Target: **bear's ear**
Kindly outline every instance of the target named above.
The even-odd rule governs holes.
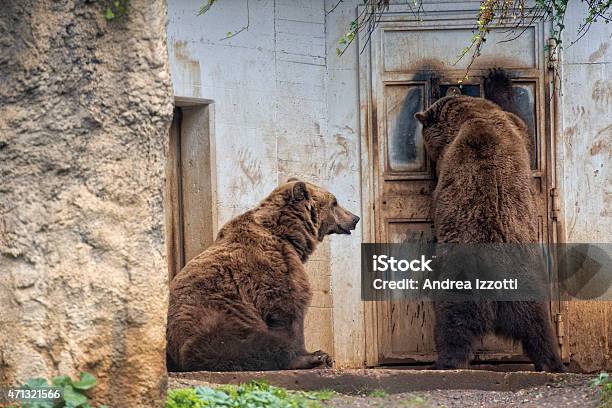
[[[421,124],[425,124],[427,117],[425,113],[423,112],[416,112],[414,116]]]
[[[304,200],[310,199],[310,195],[306,185],[304,182],[299,181],[294,184],[292,191],[292,196],[293,200],[298,202]]]

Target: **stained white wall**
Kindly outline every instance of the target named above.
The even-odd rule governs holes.
[[[612,25],[601,23],[593,25],[584,37],[574,45],[569,45],[576,39],[579,27],[586,15],[585,3],[572,1],[567,12],[569,17],[564,30],[561,73],[561,128],[557,135],[558,145],[558,178],[561,183],[564,208],[566,237],[569,242],[612,242],[612,174],[610,170],[612,148]]]
[[[202,0],[169,0],[168,42],[173,82],[176,96],[214,99],[217,205],[219,225],[254,205],[281,182],[293,175],[320,185],[335,193],[341,204],[354,213],[360,213],[358,88],[357,57],[353,49],[338,59],[335,51],[338,38],[356,14],[356,1],[346,2],[326,17],[326,12],[338,1],[311,0],[248,0],[232,0],[218,1],[204,16],[196,16]],[[362,365],[363,329],[359,279],[360,272],[359,257],[361,234],[359,230],[350,236],[333,236],[321,245],[306,266],[315,292],[306,323],[307,346],[313,350],[322,349],[334,355],[337,365]],[[239,31],[248,21],[248,29],[227,40],[227,33]]]
[[[560,184],[565,235],[568,242],[586,242],[599,243],[612,242],[612,176],[610,168],[612,156],[612,66],[612,25],[600,23],[592,26],[588,33],[575,45],[569,45],[576,39],[579,26],[587,14],[583,2],[571,1],[567,12],[568,17],[563,42],[565,48],[561,55],[560,129],[557,133],[557,178]],[[565,318],[569,339],[568,344],[571,357],[579,369],[590,372],[610,368],[612,351],[612,302],[594,301],[569,302]]]
[[[255,204],[288,176],[297,176],[330,189],[348,209],[361,215],[358,56],[354,45],[340,58],[336,54],[337,41],[355,17],[358,0],[344,0],[333,12],[326,14],[338,0],[249,0],[249,28],[231,39],[224,39],[229,31],[236,32],[247,24],[247,0],[218,0],[204,16],[195,15],[204,0],[168,0],[169,15],[168,40],[172,77],[176,96],[209,98],[215,101],[215,126],[217,205],[220,225]],[[609,81],[611,58],[610,42],[612,25],[598,24],[577,45],[564,49],[561,68],[562,96],[559,101],[560,119],[555,156],[564,211],[562,215],[568,241],[612,242],[612,187],[609,170],[612,137],[610,128],[612,88]],[[319,248],[307,266],[316,293],[307,320],[307,344],[312,349],[323,349],[333,354],[339,366],[361,366],[364,356],[363,308],[360,302],[359,257],[361,230],[351,236],[332,237]],[[566,21],[566,44],[571,41],[584,14],[579,1],[571,2]],[[606,307],[597,309],[603,320],[608,316]]]

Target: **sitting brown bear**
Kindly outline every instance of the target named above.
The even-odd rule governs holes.
[[[311,353],[304,350],[303,317],[311,299],[308,279],[303,265],[325,236],[331,234],[348,234],[355,228],[359,218],[338,205],[336,198],[329,192],[312,184],[292,179],[276,189],[256,207],[228,222],[220,231],[214,243],[202,253],[190,261],[171,281],[167,336],[167,350],[170,369],[185,371],[208,370],[217,371],[299,369],[330,365],[330,357],[322,351]]]
[[[531,176],[527,127],[518,116],[485,99],[465,96],[449,96],[440,99],[424,112],[414,114],[423,126],[423,137],[428,155],[437,164],[438,180],[434,195],[433,217],[438,243],[474,244],[493,243],[538,243],[536,205],[530,189]],[[526,353],[534,361],[536,370],[563,371],[549,319],[546,303],[531,301],[499,302],[489,301],[477,302],[471,301],[459,302],[441,301],[434,304],[436,323],[434,333],[438,356],[436,367],[442,369],[463,368],[468,365],[474,341],[490,332],[520,340]]]

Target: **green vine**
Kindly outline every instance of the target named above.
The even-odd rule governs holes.
[[[579,0],[536,0],[533,7],[527,7],[527,0],[482,0],[476,19],[476,23],[469,44],[459,53],[455,64],[469,55],[470,59],[463,79],[467,79],[470,69],[475,61],[481,54],[482,49],[493,26],[498,26],[516,29],[520,32],[516,37],[504,41],[511,41],[523,34],[530,25],[537,21],[551,21],[551,47],[548,51],[550,56],[554,56],[562,46],[562,34],[565,28],[565,19],[569,1]],[[368,44],[372,34],[389,7],[389,0],[363,0],[361,11],[355,20],[351,21],[344,34],[338,40],[337,54],[342,55],[359,35],[365,39],[362,51]],[[579,27],[576,40],[571,41],[570,46],[580,40],[589,30],[592,24],[602,21],[608,24],[612,19],[612,0],[580,0],[588,6],[587,15]],[[423,9],[422,0],[407,0],[405,4],[414,15],[417,21],[422,21],[421,16]],[[200,8],[198,15],[206,13],[217,0],[207,0]],[[326,14],[332,13],[344,0],[338,0]],[[232,37],[248,28],[248,24],[235,33],[229,32],[226,38]]]
[[[345,34],[338,40],[339,47],[336,48],[336,53],[340,56],[344,53],[361,32],[365,41],[362,50],[366,47],[374,30],[380,21],[384,13],[389,7],[389,0],[363,0],[363,7],[357,18],[350,23]],[[423,11],[422,0],[407,0],[405,4],[414,16],[416,20],[421,21],[420,14]],[[339,0],[326,14],[327,15],[333,12],[343,0]]]
[[[207,2],[202,4],[198,12],[198,15],[201,15],[205,13],[212,7],[215,2],[215,0],[207,0]]]
[[[565,21],[569,0],[536,0],[534,7],[528,8],[525,0],[482,0],[474,32],[469,44],[463,49],[455,63],[459,61],[472,51],[464,79],[468,78],[469,71],[474,62],[480,55],[490,30],[494,26],[510,27],[520,30],[518,37],[535,21],[551,21],[550,37],[552,41],[549,56],[555,56],[563,46],[562,35],[565,29]],[[611,10],[612,0],[580,0],[588,4],[588,13],[578,30],[577,37],[569,46],[580,40],[588,31],[593,23],[603,21],[607,24],[612,18]]]

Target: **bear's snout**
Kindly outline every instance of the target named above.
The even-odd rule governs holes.
[[[336,233],[350,235],[352,230],[355,230],[356,226],[360,219],[358,216],[346,210],[342,209],[342,215],[339,222],[337,224]]]

